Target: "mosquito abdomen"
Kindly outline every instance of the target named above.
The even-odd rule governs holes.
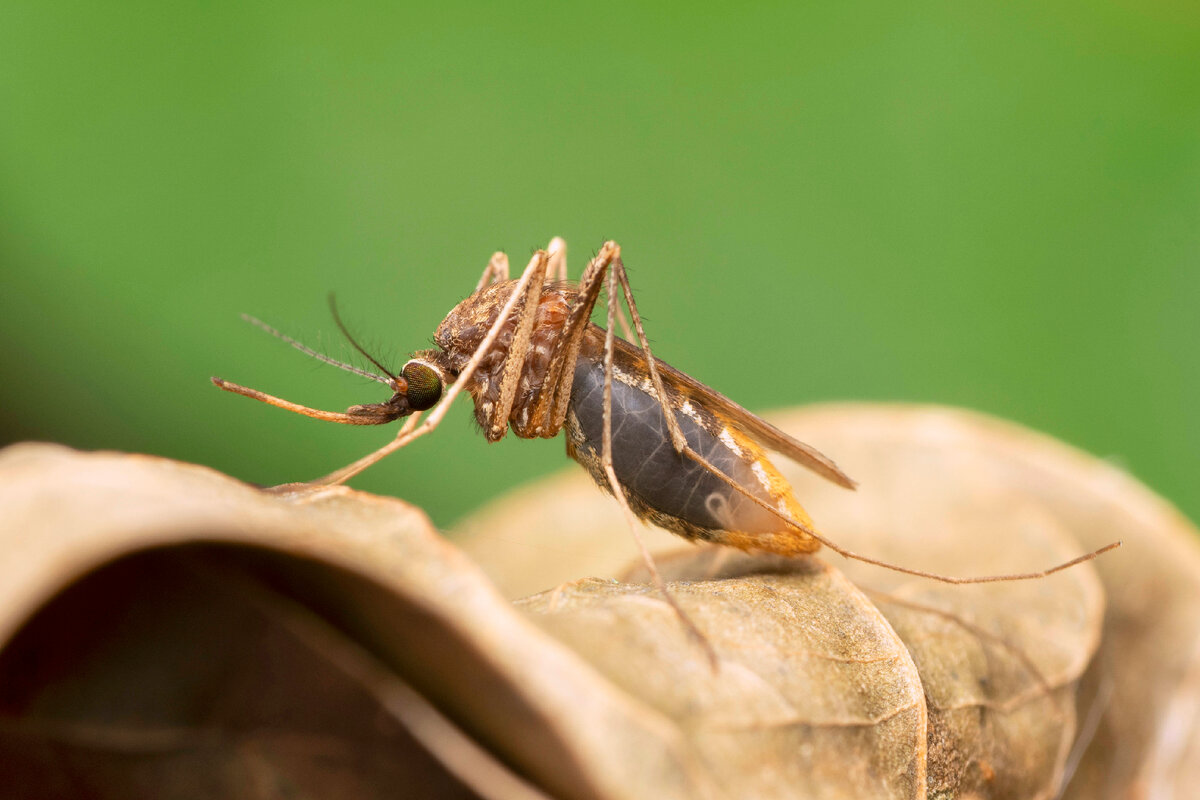
[[[674,451],[662,410],[645,376],[614,369],[612,384],[612,440],[613,468],[633,511],[650,522],[690,538],[718,542],[747,549],[760,549],[792,555],[815,550],[819,545],[808,536],[752,500],[690,458]],[[679,426],[692,449],[754,496],[805,524],[810,523],[786,484],[758,446],[732,427],[722,427],[719,418],[703,416],[704,410],[673,405]],[[604,395],[604,364],[600,358],[580,358],[576,365],[567,422],[567,453],[587,469],[602,489],[610,488],[601,463]]]

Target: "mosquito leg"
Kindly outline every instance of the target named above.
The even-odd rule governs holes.
[[[546,251],[539,251],[534,257],[536,264],[532,269],[531,277],[524,292],[524,301],[505,361],[501,376],[499,397],[492,411],[485,433],[487,440],[493,443],[503,437],[508,428],[509,419],[522,371],[523,364],[528,353],[533,326],[537,315],[539,300],[541,296],[550,259]]]
[[[615,303],[617,287],[615,270],[608,272],[608,318],[604,354],[605,379],[604,383],[603,426],[601,463],[607,477],[611,491],[621,507],[629,528],[633,534],[646,568],[656,589],[672,609],[686,629],[702,646],[715,673],[719,668],[719,658],[711,643],[678,603],[665,584],[641,535],[636,518],[629,505],[622,486],[615,473],[612,451],[612,382],[613,364]],[[615,261],[619,262],[619,247]]]
[[[547,250],[550,260],[547,276],[547,280],[551,282],[564,282],[568,279],[567,264],[566,258],[567,254],[565,241],[560,237],[554,237],[547,246]]]
[[[620,249],[616,243],[609,241],[604,244],[597,255],[586,267],[581,278],[576,301],[549,358],[551,366],[544,379],[543,388],[529,416],[528,432],[521,434],[528,436],[552,437],[558,434],[565,422],[574,376],[574,370],[583,337],[603,287],[610,263],[619,255]]]
[[[530,414],[527,436],[554,437],[564,426],[574,375],[574,370],[583,337],[600,294],[609,263],[620,250],[614,242],[606,242],[584,271],[575,303],[549,358],[550,367],[544,379],[543,388]]]
[[[653,388],[664,418],[674,449],[681,455],[689,458],[722,480],[738,492],[763,507],[782,520],[805,534],[822,543],[827,541],[813,531],[811,526],[798,521],[750,492],[742,485],[713,466],[690,446],[680,428],[674,412],[667,400],[667,395],[653,355],[651,351],[622,261],[618,258],[613,262],[611,283],[619,283],[636,331],[637,341],[645,357]],[[610,305],[618,304],[614,289],[610,294]]]
[[[614,281],[619,283],[636,331],[637,342],[645,356],[650,376],[658,401],[663,412],[674,449],[682,455],[687,448],[687,443],[674,414],[667,401],[667,395],[648,342],[633,296],[625,269],[621,260],[617,257],[613,264]],[[609,301],[611,306],[618,304],[614,288],[610,293]]]
[[[561,237],[554,237],[547,248],[551,260],[548,272],[548,280],[552,282],[564,282],[568,280],[568,275],[566,257],[566,243]],[[617,320],[626,339],[631,341],[633,336],[629,323],[623,311],[618,308],[617,315]]]
[[[948,576],[898,565],[854,552],[832,541],[804,523],[785,513],[759,497],[749,492],[739,483],[708,462],[705,458],[685,443],[682,454],[694,461],[707,471],[749,499],[790,525],[796,528],[845,558],[885,568],[892,571],[956,585],[1031,580],[1044,578],[1093,559],[1122,545],[1121,541],[1114,542],[1090,552],[1046,569],[1028,572],[969,577]]]
[[[530,261],[482,342],[442,399],[420,426],[410,428],[406,423],[393,441],[347,466],[323,478],[317,482],[333,484],[342,483],[418,438],[427,434],[436,428],[496,340],[517,304],[526,293],[530,283],[536,278],[540,282],[544,279],[545,253],[539,251]]]
[[[349,465],[312,482],[318,485],[337,485],[343,483],[391,453],[403,447],[417,437],[413,432],[423,412],[418,411],[410,415],[398,432],[396,438],[380,449]]]
[[[620,327],[623,337],[628,341],[633,341],[633,334],[630,327],[629,322],[623,310],[617,307],[617,323]],[[565,265],[565,242],[563,248],[564,262],[560,280],[566,280],[567,276]],[[561,243],[561,239],[556,238],[551,244],[552,248],[556,241]],[[581,286],[584,280],[581,277]]]
[[[706,459],[687,444],[673,412],[666,400],[666,394],[640,320],[623,265],[618,257],[612,264],[612,276],[619,282],[637,333],[638,343],[645,355],[653,385],[665,418],[676,451],[690,459],[738,492],[790,525],[846,558],[886,568],[893,571],[953,584],[985,583],[1040,579],[1092,559],[1121,545],[1119,541],[1050,568],[1031,572],[966,578],[946,576],[901,566],[855,553],[837,544],[807,525],[750,492],[742,485],[709,463]],[[610,296],[610,303],[616,300]]]
[[[552,366],[546,377],[543,391],[530,417],[538,427],[535,435],[552,438],[561,430],[565,422],[574,376],[574,368],[584,334],[602,290],[611,265],[619,258],[620,248],[614,241],[604,243],[597,255],[588,265],[581,276],[577,300],[558,340],[550,359]],[[618,320],[624,320],[624,315],[617,304]],[[632,333],[626,332],[627,341],[633,339]],[[551,242],[551,248],[556,244],[557,239]],[[628,322],[621,323],[628,329]]]
[[[491,258],[475,288],[476,292],[495,282],[509,280],[509,264],[507,256],[504,252],[496,251]]]
[[[634,335],[630,327],[629,319],[627,319],[624,311],[618,307],[616,315],[617,323],[621,329],[622,335],[625,340],[632,343],[634,340]]]

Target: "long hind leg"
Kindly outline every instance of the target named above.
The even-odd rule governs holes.
[[[711,643],[682,608],[667,588],[647,547],[638,527],[635,515],[630,507],[614,469],[612,447],[612,387],[614,340],[614,329],[617,301],[617,278],[615,266],[620,264],[619,255],[614,261],[614,268],[608,273],[607,324],[604,353],[604,389],[601,463],[613,494],[620,504],[629,527],[634,536],[644,563],[656,588],[672,608],[685,627],[703,647],[714,671],[719,668],[719,659]],[[665,398],[665,394],[660,391],[660,398]]]
[[[636,331],[638,342],[648,364],[651,381],[664,416],[676,452],[687,457],[750,500],[768,511],[804,535],[812,538],[844,557],[902,573],[954,584],[983,583],[1039,579],[1090,560],[1119,546],[1121,542],[1115,542],[1071,560],[1043,570],[1021,573],[963,578],[943,575],[897,565],[850,551],[820,534],[811,526],[782,511],[749,491],[738,482],[715,467],[689,446],[666,399],[666,393],[640,319],[624,267],[618,257],[612,264],[612,279],[619,283]],[[611,296],[609,304],[616,303],[616,296]]]

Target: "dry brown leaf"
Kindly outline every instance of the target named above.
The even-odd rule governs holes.
[[[944,409],[833,407],[794,413],[784,428],[832,454],[863,486],[851,494],[792,471],[797,493],[826,532],[861,552],[956,575],[1038,568],[1120,537],[1127,546],[1098,563],[1110,600],[1101,635],[1104,594],[1091,566],[1032,583],[949,587],[843,561],[765,559],[693,548],[659,562],[678,596],[723,657],[716,675],[664,603],[645,584],[613,581],[634,551],[616,508],[579,472],[514,494],[466,522],[467,546],[510,598],[565,584],[510,605],[476,566],[403,503],[341,489],[260,492],[205,469],[156,459],[25,444],[0,453],[0,760],[0,795],[19,797],[386,797],[1052,797],[1076,761],[1070,754],[1077,728],[1098,731],[1067,793],[1072,797],[1125,797],[1135,790],[1181,788],[1197,758],[1195,642],[1200,611],[1200,558],[1188,524],[1137,483],[1105,464],[1014,426]]]

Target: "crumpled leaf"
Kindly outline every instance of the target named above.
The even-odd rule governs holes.
[[[962,575],[1036,569],[1121,537],[1127,546],[1098,562],[1111,598],[1102,634],[1103,592],[1090,565],[1041,581],[989,586],[944,586],[830,558],[783,561],[703,548],[679,549],[680,539],[646,531],[675,550],[658,565],[723,660],[717,674],[660,598],[633,573],[614,581],[635,551],[614,503],[577,471],[516,493],[466,522],[468,551],[487,554],[483,566],[510,598],[546,590],[512,605],[470,560],[431,531],[423,515],[402,503],[342,489],[258,491],[202,468],[156,459],[27,445],[0,452],[0,769],[0,795],[19,797],[481,796],[486,797],[1049,797],[1073,774],[1068,797],[1126,796],[1135,789],[1181,787],[1196,753],[1194,655],[1200,568],[1190,526],[1153,495],[1106,464],[1013,426],[943,409],[850,406],[802,411],[782,421],[787,429],[831,454],[864,485],[854,494],[792,472],[798,495],[825,532],[854,549],[909,565]],[[1080,763],[1071,749],[1078,729],[1091,745]]]

